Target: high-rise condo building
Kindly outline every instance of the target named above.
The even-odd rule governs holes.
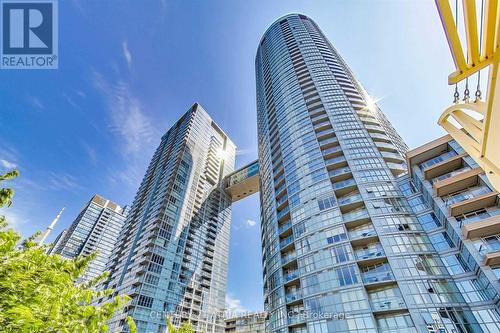
[[[277,20],[265,33],[258,48],[255,65],[256,71],[263,269],[265,309],[268,313],[267,332],[293,333],[362,332],[500,332],[498,284],[490,269],[478,269],[484,263],[480,257],[481,252],[489,263],[498,263],[498,254],[484,248],[498,249],[498,236],[481,238],[485,233],[475,231],[486,227],[463,227],[474,240],[463,240],[459,227],[454,235],[440,216],[416,205],[423,195],[407,196],[409,184],[405,155],[407,147],[386,118],[367,94],[338,53],[311,19],[303,15],[292,14]],[[490,191],[476,169],[476,174],[469,173],[460,189],[450,180],[442,180],[443,192],[453,215],[472,213],[478,206],[472,196],[477,194],[491,206],[496,205],[498,194]],[[437,149],[432,152],[410,158],[411,168],[439,155]],[[424,191],[427,202],[446,213],[446,204]],[[467,257],[462,243],[471,249],[476,246],[479,250]],[[415,172],[416,180],[423,179],[421,173]],[[432,174],[437,177],[445,175],[441,172]]]
[[[139,332],[165,332],[165,315],[171,316],[175,325],[189,320],[198,332],[223,332],[225,325],[223,318],[215,315],[224,312],[231,215],[231,196],[224,191],[224,177],[233,171],[236,147],[228,137],[199,104],[194,104],[162,138],[139,188],[108,267],[112,273],[104,286],[115,289],[115,294],[126,294],[134,297],[124,313],[117,314],[110,324],[111,331],[120,332],[126,328],[125,319],[128,314],[135,319]]]
[[[80,282],[89,280],[96,277],[105,271],[106,265],[109,259],[119,234],[123,226],[127,212],[127,207],[123,208],[113,202],[98,195],[94,195],[89,202],[87,202],[77,217],[68,229],[61,232],[56,239],[50,253],[57,253],[66,258],[73,258],[80,255],[87,256],[95,252],[97,256],[89,265],[83,276],[80,278]]]
[[[235,317],[228,318],[225,320],[226,326],[225,333],[265,333],[265,321],[267,314],[264,312],[256,312],[254,313],[241,314]]]

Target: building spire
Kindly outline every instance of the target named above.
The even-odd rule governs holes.
[[[65,209],[65,207],[64,206],[44,232],[42,234],[39,243],[39,245],[42,245],[51,232],[54,228],[60,218],[60,217]]]

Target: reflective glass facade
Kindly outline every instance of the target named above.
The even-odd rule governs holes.
[[[463,269],[462,262],[453,251],[445,252],[450,240],[443,233],[434,232],[439,223],[424,201],[408,194],[405,158],[407,147],[383,114],[371,100],[345,63],[314,22],[304,15],[292,14],[277,20],[265,33],[257,50],[256,65],[262,244],[265,309],[269,314],[267,332],[499,332],[498,315],[495,309],[496,293],[478,279],[457,279]],[[453,201],[484,191],[479,185]],[[476,309],[468,305],[472,300],[480,303]]]
[[[97,257],[91,262],[83,275],[80,279],[80,282],[91,280],[104,272],[109,259],[128,212],[127,207],[123,208],[109,200],[97,195],[95,195],[84,207],[68,229],[58,235],[50,252],[57,253],[66,258],[73,258],[80,255],[87,256],[97,251]]]
[[[224,310],[231,215],[231,198],[224,192],[223,177],[233,172],[236,147],[200,105],[196,104],[162,137],[160,144],[153,157],[138,191],[108,267],[112,273],[104,286],[115,289],[115,294],[132,295],[132,302],[123,313],[118,313],[109,325],[112,332],[126,331],[125,319],[128,314],[134,317],[140,333],[165,332],[165,316],[173,317],[174,325],[189,320],[198,332],[223,332],[225,326],[223,318],[214,315]]]

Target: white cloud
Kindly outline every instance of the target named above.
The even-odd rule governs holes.
[[[250,228],[256,225],[256,221],[248,219],[247,221],[246,219],[245,225],[249,228]]]
[[[132,93],[128,85],[124,81],[120,80],[115,84],[111,84],[104,79],[103,75],[94,71],[94,87],[103,94],[107,101],[111,120],[111,129],[120,136],[124,142],[125,154],[141,154],[144,147],[150,144],[156,132],[152,125],[152,123],[144,113],[140,102]]]
[[[253,147],[255,148],[247,148],[237,149],[236,152],[236,156],[243,156],[253,154],[251,155],[256,155],[257,151],[257,148]]]
[[[229,313],[234,315],[239,314],[248,313],[249,311],[242,305],[240,300],[236,298],[230,293],[227,293],[225,299],[226,308]]]
[[[122,49],[124,57],[126,60],[129,67],[132,65],[132,56],[130,51],[128,47],[128,43],[125,41],[123,41],[122,44]]]
[[[5,159],[0,159],[0,165],[6,169],[14,169],[18,166],[13,162],[11,162]]]

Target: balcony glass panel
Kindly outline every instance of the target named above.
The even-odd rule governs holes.
[[[454,151],[449,151],[438,156],[421,163],[420,165],[420,169],[423,170],[433,165],[437,164],[441,162],[449,159],[457,155],[458,154]]]
[[[384,281],[393,280],[394,278],[388,263],[379,264],[362,268],[362,276],[364,283],[371,283]]]
[[[491,191],[488,187],[484,186],[475,186],[477,187],[472,187],[464,190],[460,192],[447,195],[447,196],[443,197],[443,201],[445,202],[445,205],[449,206],[454,204],[460,202],[474,198],[487,193],[491,192]]]

